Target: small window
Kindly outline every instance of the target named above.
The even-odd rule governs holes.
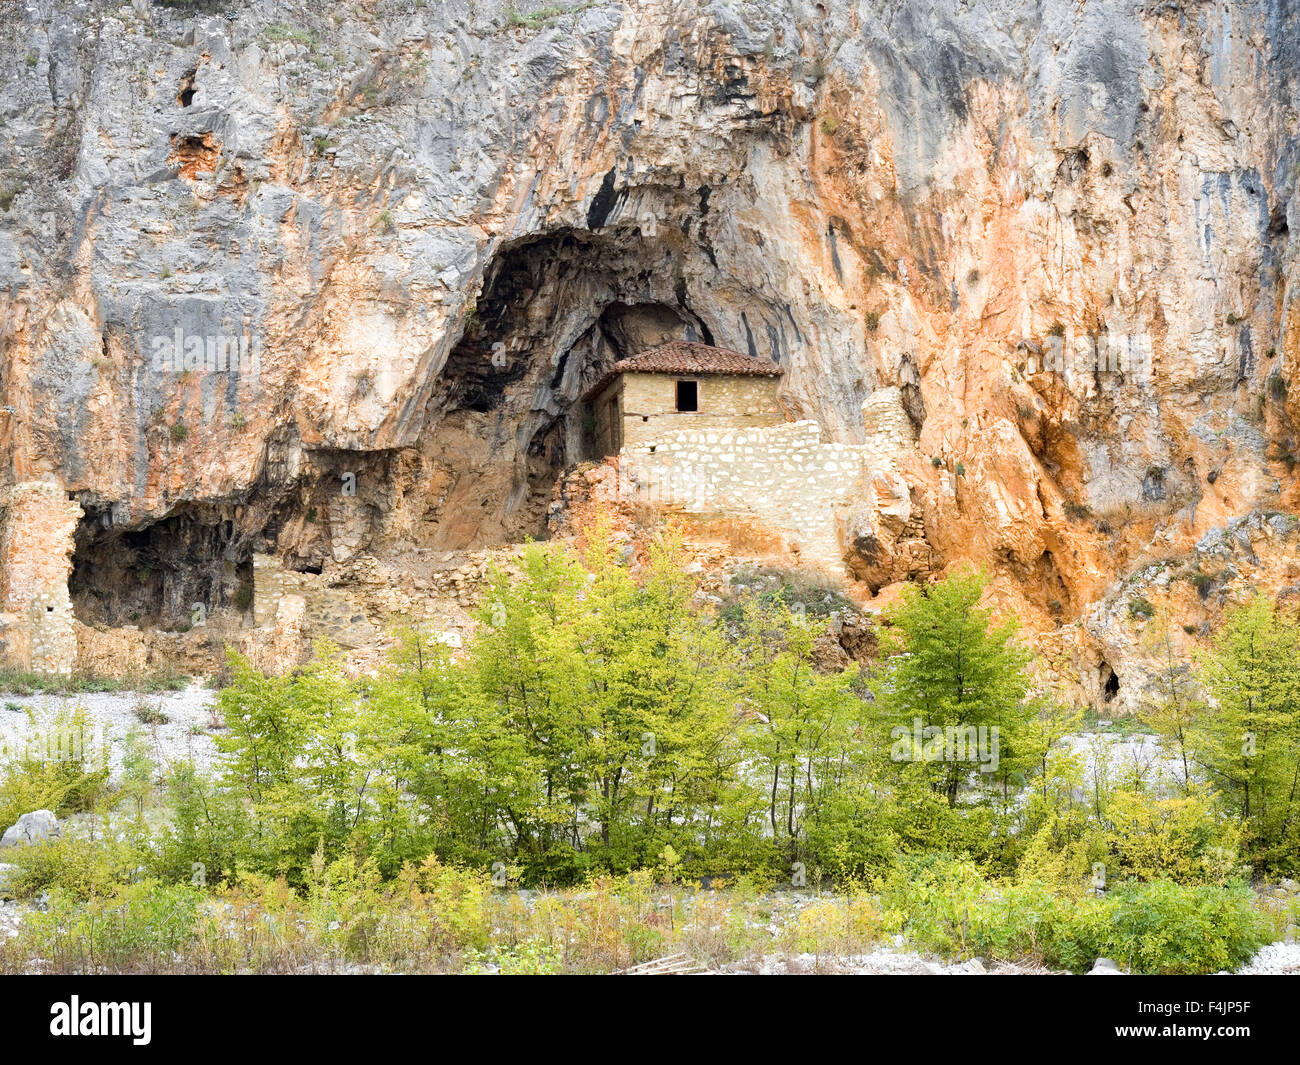
[[[676,409],[680,412],[698,412],[698,381],[676,381]]]

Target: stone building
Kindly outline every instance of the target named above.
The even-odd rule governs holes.
[[[824,440],[822,428],[815,421],[731,423],[719,426],[663,428],[639,441],[625,441],[619,453],[619,492],[634,501],[667,506],[700,516],[743,517],[781,534],[803,562],[833,575],[845,573],[846,563],[873,588],[926,571],[929,561],[918,516],[913,513],[908,486],[899,469],[900,458],[914,449],[914,438],[897,387],[874,392],[863,405],[864,444]],[[870,560],[860,557],[867,546]]]
[[[898,459],[914,448],[914,435],[897,387],[874,391],[863,404],[863,444],[826,440],[816,421],[787,421],[777,395],[782,370],[775,365],[697,342],[669,341],[615,363],[585,396],[594,417],[594,444],[597,455],[618,457],[618,495],[633,502],[669,507],[704,518],[742,518],[778,535],[804,563],[843,576],[846,564],[872,588],[926,571],[929,561],[923,536]]]
[[[77,659],[77,639],[68,583],[73,551],[73,535],[83,511],[54,482],[38,481],[10,485],[0,497],[0,660],[11,667],[40,673],[71,674]]]
[[[734,430],[779,425],[786,421],[776,396],[782,370],[778,366],[729,350],[689,341],[670,341],[618,362],[584,395],[594,420],[594,447],[596,456],[615,455],[627,447],[652,444],[663,433],[684,430]]]

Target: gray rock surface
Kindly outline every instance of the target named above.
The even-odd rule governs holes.
[[[21,815],[16,823],[8,828],[0,839],[0,848],[15,847],[20,845],[36,843],[58,837],[60,833],[60,823],[55,814],[48,810],[38,810]]]

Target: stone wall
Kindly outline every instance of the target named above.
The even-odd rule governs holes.
[[[83,511],[56,483],[42,481],[16,484],[4,491],[0,526],[0,656],[10,667],[44,673],[71,674],[77,659],[77,639],[68,583],[74,547],[73,536]]]
[[[928,571],[930,554],[899,463],[915,449],[914,435],[897,387],[875,391],[862,405],[865,444],[825,442],[817,422],[803,421],[747,427],[697,425],[687,428],[671,428],[662,419],[651,419],[644,438],[624,445],[620,467],[620,495],[646,504],[675,506],[688,512],[751,518],[783,535],[804,562],[840,575],[860,543],[869,543],[873,552],[888,552],[886,565],[866,568],[873,589],[892,579],[907,579]],[[755,379],[773,388],[771,379]]]
[[[684,429],[659,431],[653,441],[623,448],[627,493],[649,504],[678,505],[689,512],[751,515],[786,534],[804,562],[842,572],[843,554],[839,525],[841,509],[871,492],[865,446],[822,441],[820,426],[810,420],[748,429]]]
[[[898,387],[887,387],[873,392],[862,405],[866,460],[871,470],[872,494],[870,501],[854,505],[848,512],[843,532],[847,547],[846,558],[852,574],[874,592],[898,581],[923,579],[933,572],[938,561],[927,537],[922,507],[914,505],[907,467],[910,459],[913,483],[917,461],[915,432]]]
[[[593,421],[594,455],[600,457],[616,454],[622,444],[622,412],[624,408],[624,376],[619,376],[607,385],[590,403]]]
[[[254,622],[259,627],[275,625],[282,603],[288,596],[298,596],[304,599],[306,626],[311,637],[329,639],[345,648],[356,648],[375,642],[380,633],[368,619],[360,601],[346,590],[332,585],[318,574],[287,570],[272,556],[256,553],[253,558],[254,572]]]
[[[874,471],[898,470],[901,457],[914,447],[916,434],[902,401],[901,390],[895,386],[875,390],[862,404],[862,420],[867,461]]]
[[[623,431],[620,446],[624,448],[654,442],[665,432],[684,431],[746,429],[783,424],[785,419],[777,400],[778,377],[702,375],[629,374],[624,376],[620,401]],[[679,413],[676,408],[676,383],[680,380],[697,380],[699,411]]]
[[[493,565],[517,575],[517,546],[496,551],[458,552],[411,551],[399,558],[386,561],[362,554],[321,574],[286,570],[276,558],[262,554],[254,554],[254,619],[259,630],[270,629],[281,623],[284,604],[300,599],[301,628],[307,640],[326,638],[349,650],[379,645],[390,622],[407,619],[432,625],[438,640],[458,647],[473,629],[472,612],[480,605]]]

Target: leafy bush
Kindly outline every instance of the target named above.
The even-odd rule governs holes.
[[[1270,938],[1267,920],[1255,906],[1252,894],[1244,884],[1183,886],[1164,879],[1144,884],[1124,884],[1092,908],[1104,916],[1091,924],[1104,924],[1106,930],[1098,951],[1137,973],[1194,974],[1230,970],[1245,964]]]
[[[884,930],[902,934],[917,948],[945,955],[970,956],[979,944],[978,930],[973,923],[981,914],[980,903],[990,888],[973,862],[952,859],[942,854],[904,860],[884,881],[880,894]]]
[[[29,710],[32,732],[30,740],[21,750],[2,752],[9,756],[0,767],[0,832],[12,824],[23,814],[41,809],[51,810],[61,817],[90,810],[105,793],[109,774],[106,750],[94,744],[94,732],[84,710],[57,715],[52,723],[42,727]]]
[[[984,956],[1006,959],[1031,958],[1057,968],[1084,971],[1103,955],[1136,973],[1207,974],[1241,966],[1271,937],[1269,919],[1260,911],[1250,890],[1240,882],[1186,886],[1166,880],[1120,883],[1106,897],[1058,895],[1038,881],[1005,886],[986,880],[973,864],[939,857],[906,863],[884,883],[881,895],[886,930],[902,932],[915,947],[948,956]]]
[[[1146,619],[1153,617],[1155,613],[1155,609],[1149,600],[1144,597],[1137,596],[1130,599],[1128,606],[1128,610],[1131,617],[1135,619],[1141,618]]]
[[[111,836],[96,838],[66,833],[57,838],[5,851],[5,861],[17,867],[9,877],[10,889],[17,898],[34,898],[46,891],[59,891],[71,898],[80,900],[110,897],[118,889],[134,878],[143,856],[141,848],[135,841]]]
[[[119,886],[109,896],[84,899],[61,889],[52,890],[45,909],[28,912],[14,947],[39,961],[42,970],[57,972],[156,972],[174,968],[176,953],[192,941],[204,894],[193,887],[150,882]]]
[[[1239,832],[1233,824],[1219,816],[1212,801],[1203,792],[1195,791],[1184,797],[1156,798],[1129,790],[1117,790],[1110,795],[1106,816],[1114,828],[1108,839],[1117,858],[1118,875],[1143,880],[1171,879],[1181,884],[1223,883],[1240,873],[1238,866]]]
[[[783,944],[787,950],[797,953],[810,953],[820,957],[828,955],[838,957],[868,952],[878,941],[883,927],[880,914],[873,900],[864,896],[854,896],[847,899],[823,899],[815,901],[801,910],[796,920],[783,930]]]

